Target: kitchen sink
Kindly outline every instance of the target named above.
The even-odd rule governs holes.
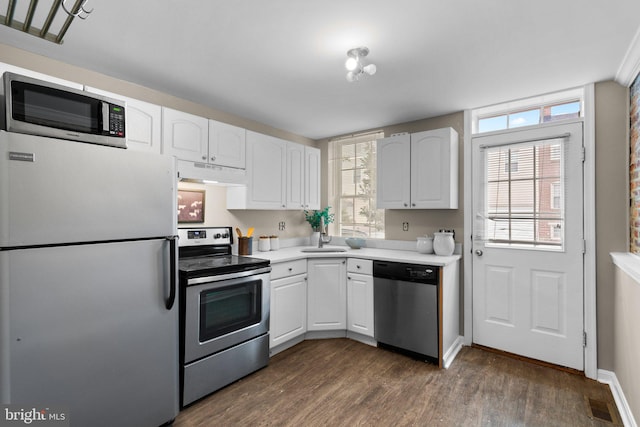
[[[308,247],[310,248],[305,248],[301,249],[301,252],[313,253],[340,252],[346,252],[346,248],[336,247],[321,247],[323,248],[315,247]]]

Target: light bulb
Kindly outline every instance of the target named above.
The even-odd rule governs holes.
[[[369,75],[373,75],[376,73],[377,69],[376,65],[374,64],[369,64],[363,68],[363,71]]]
[[[358,61],[357,59],[353,57],[349,57],[346,61],[345,64],[345,68],[350,71],[352,71],[358,68]]]
[[[346,76],[347,81],[349,82],[353,82],[357,80],[358,80],[358,75],[352,71],[349,71]]]

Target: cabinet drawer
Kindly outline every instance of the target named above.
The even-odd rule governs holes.
[[[271,265],[272,269],[271,274],[271,280],[275,280],[281,278],[306,273],[307,269],[307,263],[306,259],[277,263]]]
[[[373,264],[372,260],[368,260],[360,259],[349,258],[347,262],[347,272],[366,274],[367,275],[373,275]]]

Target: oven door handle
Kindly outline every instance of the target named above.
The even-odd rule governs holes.
[[[165,301],[165,306],[167,310],[171,310],[174,305],[176,297],[177,279],[177,263],[176,254],[177,236],[169,236],[165,239],[169,241],[169,261],[170,265],[169,294],[168,298]]]

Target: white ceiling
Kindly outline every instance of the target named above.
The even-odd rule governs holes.
[[[502,0],[181,0],[87,0],[86,8],[95,10],[86,20],[75,20],[60,46],[0,25],[0,42],[149,87],[303,136],[316,139],[445,114],[614,78],[640,23],[640,2],[636,0],[548,0],[526,1]],[[347,49],[366,45],[370,50],[368,61],[377,64],[378,74],[348,84],[344,67]],[[7,0],[1,0],[1,14],[6,14]],[[27,0],[20,0],[20,7],[26,8]]]

